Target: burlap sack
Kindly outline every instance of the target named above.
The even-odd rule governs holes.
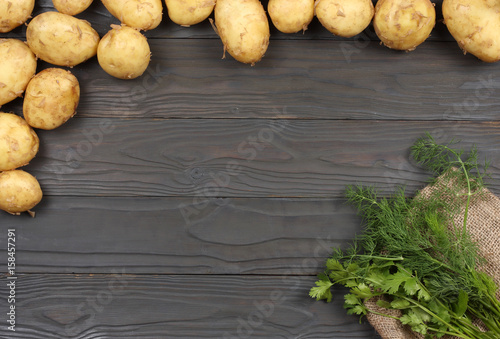
[[[471,234],[472,239],[478,243],[481,254],[486,258],[487,263],[480,269],[490,275],[496,283],[500,286],[500,199],[485,188],[483,195],[471,201],[469,208],[467,223],[469,233]],[[366,318],[383,339],[421,339],[423,336],[410,330],[407,326],[404,326],[397,320],[369,313]],[[443,180],[438,180],[436,184],[425,188],[419,193],[424,197],[438,190],[445,192],[447,191],[441,187]],[[369,309],[383,313],[388,313],[386,309],[381,308],[376,304],[376,300],[369,300],[365,304]],[[463,223],[463,213],[459,213],[454,221],[458,226]],[[401,316],[401,313],[395,310],[390,310],[394,316]],[[460,202],[460,206],[465,206],[465,200]],[[500,290],[497,294],[497,299],[500,299]]]

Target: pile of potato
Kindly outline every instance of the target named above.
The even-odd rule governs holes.
[[[31,18],[35,0],[0,1],[0,33],[6,33],[23,24],[27,25],[26,42],[16,39],[0,39],[0,106],[24,95],[22,117],[13,113],[0,112],[0,209],[13,214],[29,211],[42,200],[42,191],[38,182],[32,175],[20,169],[35,157],[39,148],[39,139],[34,129],[52,130],[58,128],[75,115],[80,98],[79,80],[68,69],[95,57],[103,70],[113,77],[124,79],[135,79],[146,71],[152,55],[149,44],[143,32],[157,28],[163,20],[163,0],[100,0],[111,15],[118,19],[122,25],[112,25],[102,38],[87,21],[74,17],[87,9],[94,0],[53,0],[55,11],[44,12]],[[347,38],[361,34],[371,23],[382,44],[392,49],[411,51],[426,40],[434,27],[436,20],[434,5],[430,0],[378,0],[374,6],[372,0],[269,0],[266,9],[259,0],[164,0],[168,16],[172,22],[187,28],[209,19],[223,43],[223,58],[226,51],[239,62],[254,65],[263,58],[269,46],[271,22],[277,30],[287,34],[305,32],[314,17],[330,32],[337,36]],[[484,61],[493,62],[500,60],[500,38],[497,32],[500,22],[500,2],[481,0],[443,0],[443,15],[446,26],[461,48]],[[37,58],[54,66],[37,72]]]

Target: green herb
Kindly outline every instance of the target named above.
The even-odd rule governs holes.
[[[495,297],[498,288],[490,276],[477,270],[484,260],[479,253],[477,244],[471,239],[467,230],[467,216],[472,199],[481,199],[488,163],[479,165],[477,151],[474,147],[468,154],[461,150],[454,149],[455,141],[445,145],[438,144],[429,134],[415,143],[410,152],[416,161],[430,170],[440,180],[432,182],[432,189],[420,192],[413,198],[408,198],[402,189],[390,197],[380,197],[373,187],[349,186],[346,192],[347,201],[355,206],[363,217],[365,224],[363,232],[346,251],[336,249],[326,263],[326,269],[310,292],[310,297],[332,301],[331,286],[340,285],[349,288],[349,293],[344,296],[344,305],[348,313],[363,316],[370,312],[396,319],[416,332],[430,338],[450,335],[462,338],[500,338],[500,303]],[[401,316],[392,316],[386,313],[369,310],[365,305],[365,300],[380,296],[377,305],[387,309],[401,310]],[[487,326],[488,332],[483,332],[473,323],[474,317],[479,319]],[[462,225],[455,225],[454,220],[461,212],[464,218]]]

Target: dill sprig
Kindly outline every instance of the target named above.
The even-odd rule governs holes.
[[[410,153],[417,162],[432,172],[440,180],[434,180],[429,189],[423,190],[413,198],[408,198],[402,188],[389,197],[381,197],[373,187],[348,186],[346,190],[347,201],[357,209],[364,222],[364,230],[346,251],[335,249],[326,263],[326,269],[310,292],[310,297],[332,301],[331,286],[338,284],[348,287],[350,291],[344,298],[344,305],[348,313],[362,316],[370,312],[397,319],[414,331],[430,337],[450,335],[462,338],[500,338],[500,303],[495,297],[498,288],[491,277],[479,271],[478,267],[485,262],[476,243],[472,240],[467,230],[467,217],[471,199],[480,199],[484,191],[484,179],[487,175],[488,161],[480,166],[476,147],[467,153],[453,147],[459,142],[453,141],[444,145],[439,144],[428,134],[415,142]],[[388,309],[400,309],[402,315],[398,317],[368,309],[365,305],[365,301],[375,297],[382,297],[377,304]],[[479,319],[487,326],[488,332],[481,331],[473,322],[474,317]],[[463,225],[455,225],[455,218],[462,213]]]

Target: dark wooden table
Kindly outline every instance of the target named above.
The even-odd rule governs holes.
[[[222,44],[207,21],[189,28],[176,26],[166,16],[159,28],[146,33],[153,53],[149,69],[141,78],[128,81],[114,79],[101,70],[95,58],[72,69],[80,81],[83,96],[76,117],[54,131],[37,131],[42,142],[38,156],[24,169],[38,177],[46,196],[36,208],[36,217],[0,214],[0,262],[1,338],[378,338],[370,325],[344,313],[340,289],[333,303],[316,302],[307,296],[332,247],[346,246],[361,228],[360,220],[342,196],[347,184],[375,185],[385,195],[404,185],[410,195],[425,185],[428,174],[409,160],[409,146],[427,131],[439,141],[462,139],[464,148],[476,144],[482,156],[492,160],[490,190],[500,195],[500,64],[485,64],[469,54],[464,56],[440,20],[429,39],[412,53],[397,52],[380,45],[371,27],[353,39],[336,38],[314,21],[305,33],[285,35],[273,29],[270,46],[264,59],[253,67],[222,57]],[[16,229],[16,332],[8,331],[7,229]],[[87,19],[102,37],[114,20],[98,0],[78,17]],[[22,115],[22,98],[1,108]],[[50,0],[39,0],[34,15],[52,9]],[[2,36],[25,39],[25,26]],[[441,1],[436,2],[436,11],[440,15]],[[39,70],[51,66],[40,61]]]

